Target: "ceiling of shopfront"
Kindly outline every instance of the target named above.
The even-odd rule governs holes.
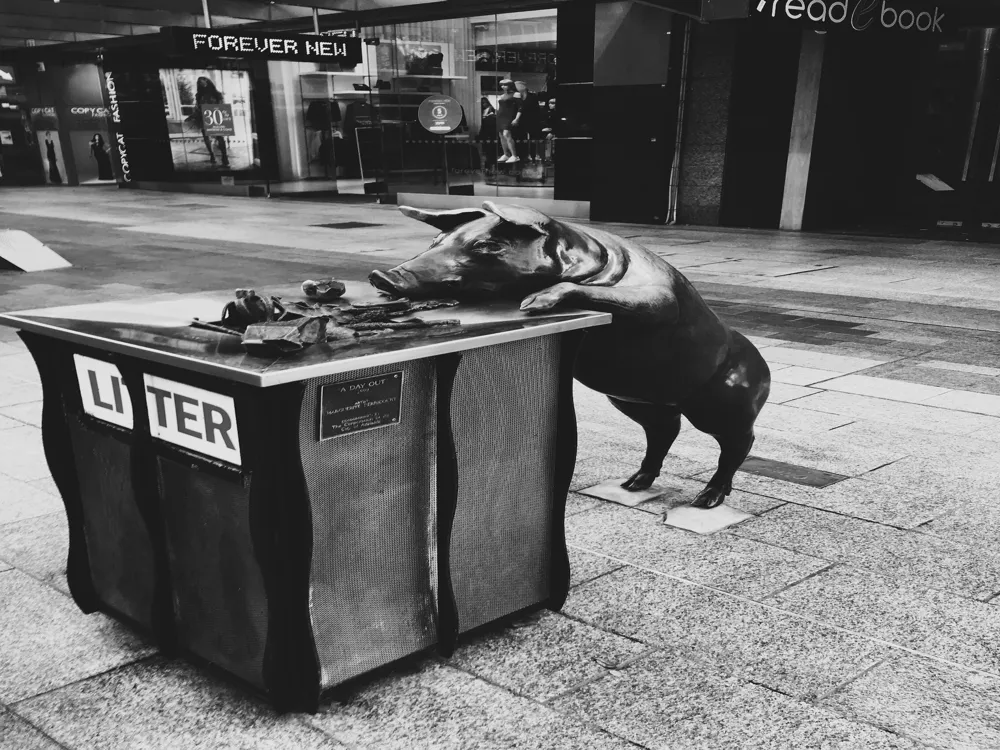
[[[70,42],[90,41],[124,36],[154,33],[164,26],[205,27],[202,0],[0,0],[0,47],[27,47]],[[207,0],[213,27],[266,22],[281,22],[310,18],[315,7],[321,15],[341,12],[362,11],[440,1],[436,0],[281,0],[277,3],[266,0]]]

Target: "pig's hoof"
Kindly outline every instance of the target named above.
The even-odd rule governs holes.
[[[520,306],[520,310],[527,312],[541,312],[552,308],[555,303],[549,299],[538,295],[531,295],[523,300]]]
[[[717,507],[723,504],[728,493],[723,489],[706,487],[696,498],[692,505],[694,507],[709,509]]]
[[[646,490],[652,485],[656,478],[657,474],[640,470],[633,475],[628,479],[622,483],[621,487],[627,490],[632,491]]]

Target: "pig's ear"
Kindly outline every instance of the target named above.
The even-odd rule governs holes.
[[[439,211],[427,211],[402,205],[398,209],[406,216],[429,224],[443,231],[448,231],[466,223],[485,217],[486,211],[471,208]]]
[[[500,205],[487,200],[483,205],[484,209],[506,221],[518,225],[532,228],[543,234],[548,234],[549,228],[553,221],[550,217],[534,209],[522,206]]]

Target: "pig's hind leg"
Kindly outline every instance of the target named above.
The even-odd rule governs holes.
[[[609,396],[610,403],[622,413],[643,427],[646,437],[646,453],[638,471],[621,485],[625,490],[634,491],[648,489],[659,475],[666,456],[679,433],[681,425],[681,413],[676,407],[619,400]]]
[[[725,363],[711,380],[682,405],[683,413],[695,428],[714,437],[721,449],[717,470],[693,503],[694,507],[713,508],[722,504],[732,489],[732,482],[735,474],[749,454],[754,442],[754,423],[769,394],[770,388],[770,374],[767,365],[756,348],[738,332],[733,332],[733,346]]]

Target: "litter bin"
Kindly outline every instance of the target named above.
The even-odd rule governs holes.
[[[150,634],[165,653],[182,653],[221,669],[266,696],[281,710],[315,710],[323,690],[432,646],[450,654],[459,634],[530,607],[561,607],[568,590],[569,571],[563,532],[565,502],[575,461],[576,431],[572,397],[572,363],[584,328],[610,323],[610,314],[573,311],[527,316],[511,303],[469,305],[421,313],[422,318],[459,318],[460,327],[435,327],[314,346],[290,358],[268,359],[246,355],[238,338],[189,326],[191,319],[216,320],[228,294],[162,296],[153,301],[90,304],[0,315],[0,323],[18,329],[38,365],[44,393],[42,435],[48,464],[65,504],[70,530],[68,577],[72,597],[85,612],[102,610]],[[374,300],[373,288],[350,282],[345,300]],[[287,300],[300,295],[294,290],[274,290]]]

